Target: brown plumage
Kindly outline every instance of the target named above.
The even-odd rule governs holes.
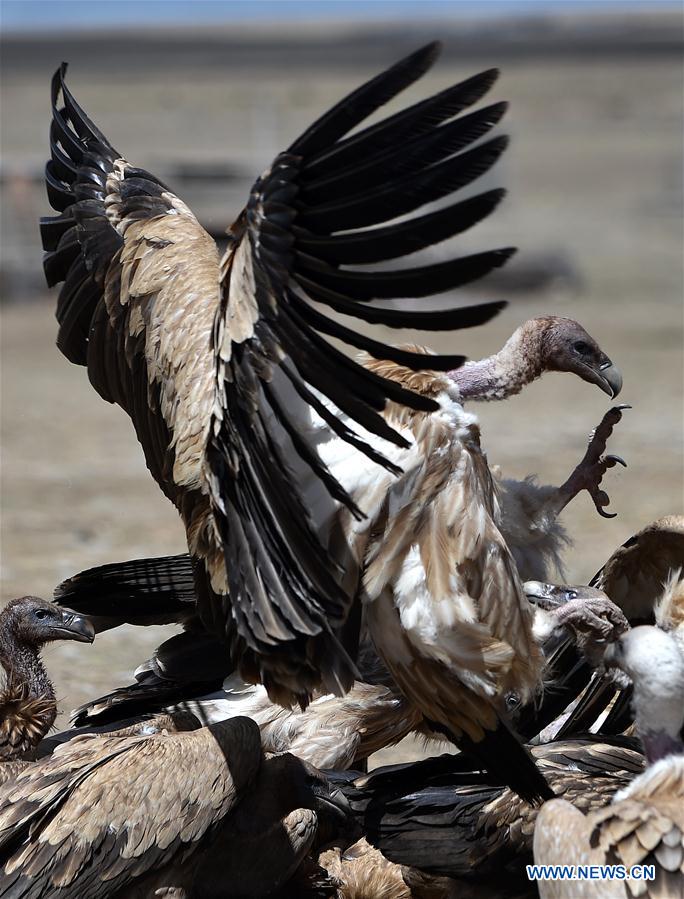
[[[340,784],[369,840],[393,863],[422,871],[431,877],[449,877],[459,882],[463,895],[471,895],[468,885],[492,895],[504,895],[524,885],[524,863],[531,861],[533,835],[538,809],[520,799],[512,790],[494,785],[463,761],[460,769],[445,766],[445,756],[379,770]],[[629,745],[631,741],[609,742],[589,738],[573,741],[560,741],[530,748],[533,755],[555,793],[587,812],[605,807],[617,790],[624,789],[643,769],[643,755]]]
[[[336,896],[340,899],[411,899],[412,893],[404,881],[401,867],[387,860],[381,853],[363,838],[343,851],[338,848],[327,849],[319,855],[318,862],[338,885]]]
[[[590,582],[593,587],[599,589],[621,608],[630,624],[656,623],[665,630],[672,630],[678,635],[677,623],[684,615],[684,595],[678,585],[680,571],[684,569],[684,516],[671,515],[652,522],[618,548]],[[629,691],[616,684],[612,678],[599,673],[592,678],[589,667],[585,666],[584,676],[579,682],[575,674],[572,690],[556,690],[556,699],[562,706],[555,711],[554,717],[573,700],[579,698],[559,723],[558,736],[569,737],[586,732],[600,723],[601,732],[611,734],[627,732],[633,721],[630,705]],[[564,668],[569,671],[576,663],[571,658]],[[558,677],[564,678],[564,670],[558,670]]]
[[[507,143],[499,136],[459,153],[497,124],[506,107],[501,102],[462,117],[456,115],[485,95],[498,73],[485,72],[347,137],[348,132],[427,71],[440,49],[433,43],[396,64],[341,101],[295,140],[254,183],[247,205],[229,230],[229,245],[224,260],[187,206],[153,175],[128,163],[84,113],[64,84],[65,66],[55,74],[52,89],[51,159],[45,172],[49,198],[60,215],[41,222],[48,283],[64,282],[58,299],[59,347],[71,362],[84,365],[97,392],[130,414],[151,473],[182,515],[194,568],[199,610],[206,627],[226,640],[247,681],[264,682],[272,696],[287,704],[304,703],[316,687],[340,693],[353,682],[354,633],[339,634],[355,597],[358,577],[352,552],[329,543],[329,522],[341,508],[360,515],[349,492],[327,465],[321,445],[338,438],[358,456],[395,471],[385,451],[405,443],[379,414],[389,399],[424,411],[437,408],[433,402],[370,375],[326,340],[327,335],[418,368],[425,359],[385,346],[330,318],[310,301],[371,323],[442,330],[483,324],[501,309],[499,302],[437,312],[406,311],[367,304],[372,298],[419,297],[459,287],[505,262],[513,250],[501,249],[396,272],[346,267],[401,257],[463,231],[494,210],[503,193],[495,190],[423,215],[374,228],[462,188],[493,165]],[[457,368],[463,356],[433,359],[439,369]]]
[[[628,868],[637,865],[655,865],[655,880],[608,881],[602,888],[606,897],[646,896],[673,899],[684,896],[684,746],[680,734],[684,721],[684,656],[675,637],[654,626],[639,626],[622,635],[606,652],[606,664],[620,668],[631,679],[634,688],[633,701],[637,727],[649,765],[645,771],[617,795],[609,806],[585,816],[567,803],[556,799],[542,808],[537,819],[534,842],[535,861],[542,864],[621,864]],[[540,896],[545,897],[571,897],[596,895],[585,885],[549,881],[540,883]]]
[[[57,712],[54,689],[40,658],[40,651],[46,643],[58,640],[76,640],[82,642],[92,642],[95,633],[90,623],[70,610],[30,595],[9,602],[0,614],[0,662],[5,671],[6,681],[0,693],[0,761],[16,760],[37,745],[53,725]]]
[[[158,889],[179,891],[175,895],[217,895],[250,896],[266,894],[290,877],[310,848],[322,821],[330,834],[348,822],[344,802],[317,771],[289,754],[263,759],[257,726],[247,718],[238,718],[192,732],[131,737],[82,736],[58,748],[51,757],[31,765],[0,792],[0,890],[14,896],[83,899],[150,896]]]
[[[652,621],[656,602],[673,572],[684,568],[684,515],[668,515],[649,524],[619,547],[596,575],[591,583],[603,591],[618,604],[633,623],[643,623]]]
[[[441,412],[428,415],[406,411],[393,404],[385,414],[392,425],[410,435],[415,445],[401,457],[405,474],[389,486],[374,518],[367,549],[363,587],[367,596],[366,619],[377,649],[400,689],[432,725],[466,748],[474,748],[492,771],[507,756],[508,782],[527,767],[521,757],[515,758],[515,741],[505,728],[503,697],[512,690],[530,699],[539,684],[543,657],[532,635],[532,612],[522,590],[515,564],[497,525],[500,514],[495,487],[484,455],[476,419],[459,405],[449,379],[438,375],[417,374],[386,361],[367,363],[371,369],[440,400]],[[518,783],[516,788],[533,797],[535,788]]]

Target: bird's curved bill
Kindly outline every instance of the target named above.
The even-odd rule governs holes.
[[[60,639],[69,639],[81,642],[93,643],[95,635],[95,630],[92,623],[85,617],[77,614],[70,610],[64,609],[61,620],[53,625],[52,629]]]
[[[620,371],[609,359],[601,365],[597,373],[597,385],[612,398],[616,398],[621,391],[623,384],[623,379]]]

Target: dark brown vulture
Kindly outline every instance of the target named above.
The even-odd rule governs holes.
[[[654,865],[656,878],[606,881],[601,885],[601,895],[609,899],[628,899],[633,896],[684,898],[684,744],[680,736],[684,723],[684,656],[677,638],[655,626],[643,625],[626,632],[606,650],[606,664],[621,669],[633,682],[633,704],[637,730],[643,744],[648,765],[645,771],[617,794],[608,806],[585,815],[570,803],[557,799],[544,806],[537,817],[534,841],[535,862],[542,864],[624,865],[628,870],[635,865]],[[571,897],[595,895],[596,884],[584,883],[585,891],[581,891],[577,882],[540,881],[540,897]]]
[[[247,718],[237,718],[188,733],[122,737],[82,736],[57,749],[50,758],[36,762],[0,790],[0,896],[64,899],[129,899],[160,895],[178,898],[222,896],[251,897],[270,894],[291,877],[311,848],[320,827],[329,839],[350,826],[347,801],[317,770],[289,754],[263,758],[258,727]]]
[[[23,754],[34,748],[47,733],[56,719],[57,707],[54,688],[39,655],[45,644],[59,640],[73,640],[92,643],[95,631],[89,621],[72,611],[32,596],[26,596],[9,602],[0,613],[0,661],[5,672],[5,684],[0,693],[0,762],[7,763],[20,759]],[[13,774],[18,766],[1,764],[0,769],[0,780]]]
[[[523,864],[532,861],[533,832],[538,810],[520,799],[514,792],[494,783],[463,762],[460,770],[443,756],[414,763],[381,768],[361,777],[349,772],[328,774],[344,792],[368,840],[393,862],[419,870],[430,876],[454,878],[459,884],[453,895],[478,895],[511,896],[526,883]],[[531,751],[555,793],[587,813],[605,807],[617,791],[624,788],[643,770],[643,755],[626,739],[609,741],[595,738],[558,742],[532,747]]]
[[[469,184],[496,161],[507,141],[500,136],[466,149],[500,121],[505,103],[457,116],[487,93],[497,72],[487,71],[348,136],[353,128],[423,74],[437,57],[438,45],[431,43],[359,88],[314,123],[255,182],[247,206],[229,230],[229,247],[223,260],[187,206],[153,175],[127,163],[83,112],[64,83],[65,66],[53,78],[52,158],[46,169],[49,198],[61,215],[41,222],[48,283],[64,282],[58,299],[59,346],[70,361],[87,366],[90,380],[103,397],[122,406],[131,416],[150,471],[180,512],[186,528],[200,615],[207,628],[226,637],[245,679],[264,682],[272,696],[287,704],[305,703],[317,686],[338,693],[351,686],[359,614],[352,614],[368,526],[349,467],[363,468],[371,479],[400,472],[411,438],[388,422],[387,403],[427,414],[441,408],[432,391],[415,391],[351,360],[325,339],[328,335],[410,370],[425,367],[425,356],[384,345],[329,317],[325,308],[371,323],[441,330],[479,325],[497,313],[500,302],[438,312],[388,309],[381,302],[391,297],[422,297],[464,285],[506,261],[511,249],[494,250],[422,267],[385,271],[352,268],[408,255],[464,231],[493,210],[503,193],[492,191],[413,218],[394,221]],[[621,383],[609,360],[582,329],[565,319],[536,319],[533,340],[523,326],[485,370],[468,369],[459,389],[471,399],[479,392],[468,384],[476,377],[482,397],[500,396],[506,362],[516,370],[510,393],[540,373],[545,356],[549,367],[573,371],[614,395]],[[453,385],[464,357],[434,357],[429,367],[449,373]]]

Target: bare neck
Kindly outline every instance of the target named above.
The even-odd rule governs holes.
[[[467,362],[460,368],[449,372],[448,376],[457,386],[462,400],[475,400],[486,401],[501,400],[518,393],[528,384],[540,376],[543,371],[541,347],[541,334],[526,323],[516,330],[499,352],[485,359]]]
[[[18,641],[15,636],[6,626],[0,630],[0,662],[6,671],[8,686],[26,688],[30,696],[34,698],[55,699],[54,689],[40,658],[38,647]]]
[[[664,730],[651,730],[639,734],[641,739],[648,764],[652,764],[667,756],[684,754],[684,744],[678,736],[673,736]]]

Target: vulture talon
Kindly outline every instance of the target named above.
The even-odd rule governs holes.
[[[592,434],[585,455],[568,479],[558,490],[558,513],[582,490],[589,492],[598,513],[605,518],[615,518],[617,513],[604,512],[604,507],[609,506],[610,500],[606,492],[600,489],[603,476],[608,469],[620,465],[626,468],[627,464],[621,456],[614,454],[603,455],[606,449],[607,442],[613,431],[615,425],[621,420],[623,411],[631,407],[626,404],[621,404],[608,410]]]

